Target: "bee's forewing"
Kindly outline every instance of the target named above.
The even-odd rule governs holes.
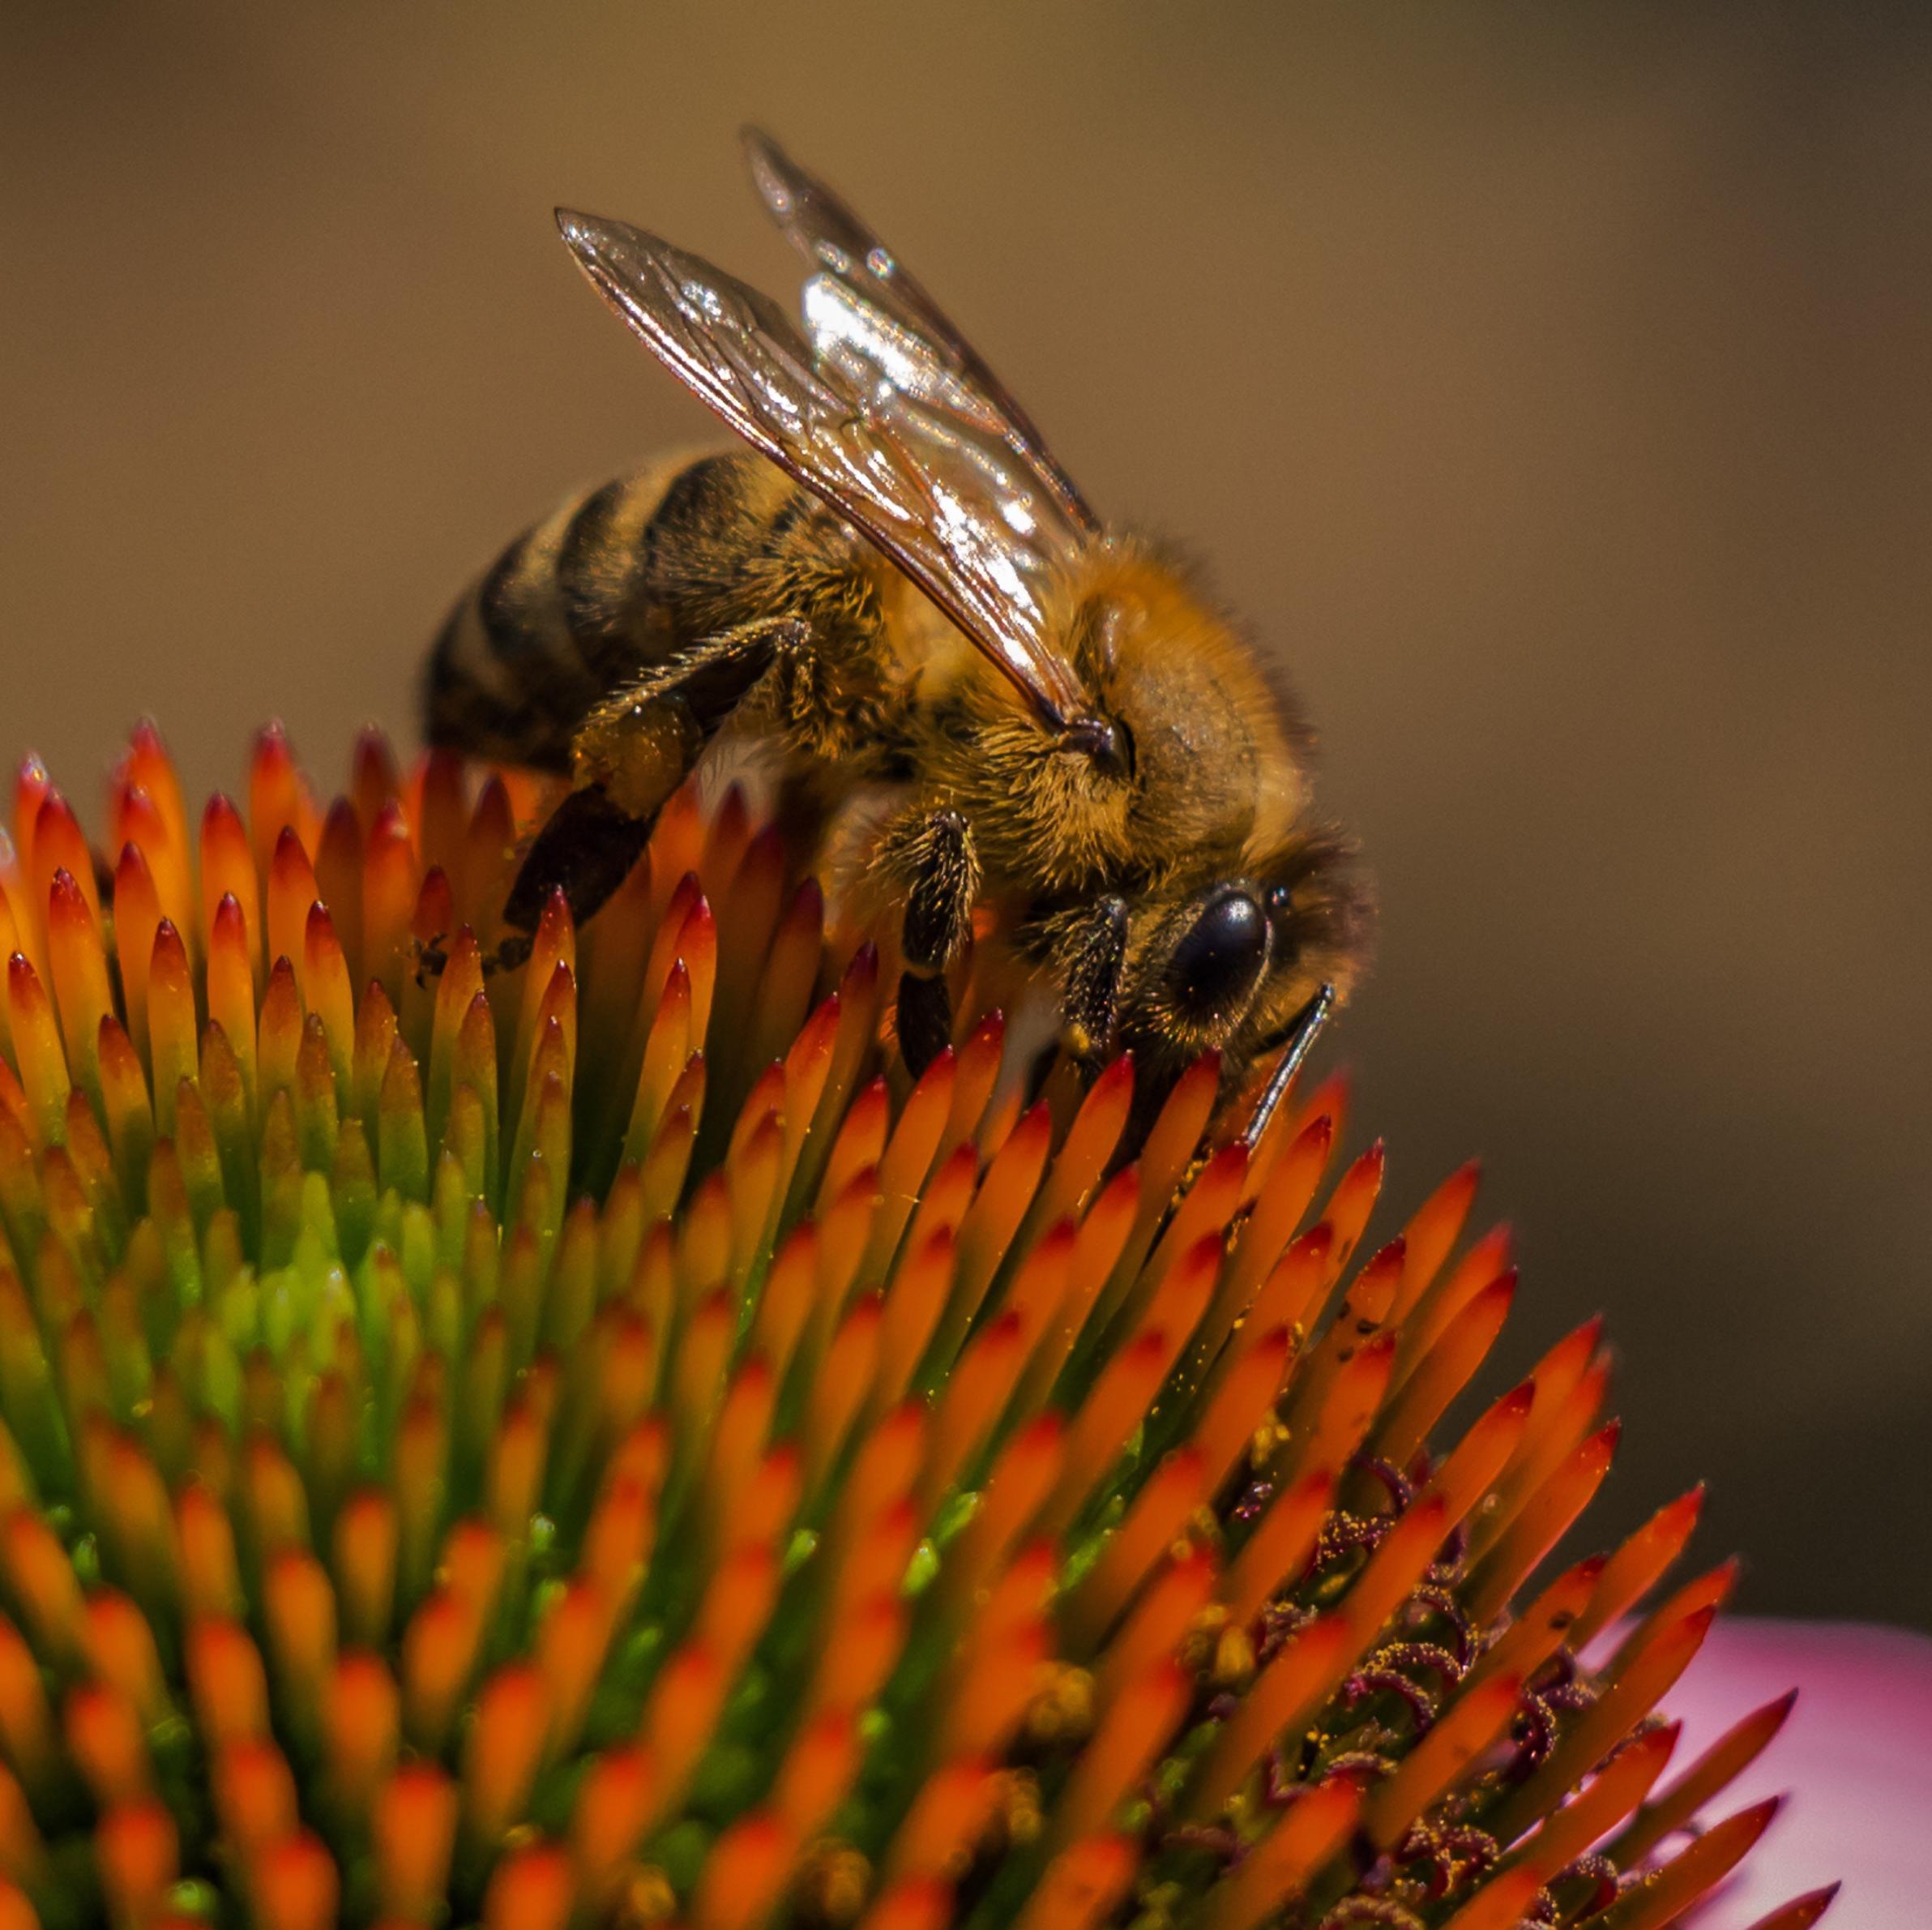
[[[746,129],[743,139],[755,186],[773,219],[819,273],[842,293],[848,316],[839,323],[845,341],[872,335],[889,344],[895,336],[916,338],[932,366],[948,374],[946,404],[983,433],[995,434],[1031,477],[1029,494],[1045,496],[1071,530],[1090,535],[1099,529],[1097,520],[1026,412],[930,294],[874,231],[833,190],[799,166],[762,131]],[[814,342],[824,346],[819,318],[838,314],[834,304],[815,307],[808,283],[806,318]],[[885,380],[896,384],[900,359],[895,349],[874,359],[874,366]],[[874,316],[874,327],[849,319],[853,310]]]
[[[1069,662],[1047,636],[1038,591],[1045,558],[1018,488],[1004,499],[987,465],[998,464],[999,444],[950,416],[942,402],[870,378],[882,339],[874,329],[869,345],[817,353],[773,302],[704,261],[626,225],[560,209],[557,220],[566,245],[604,299],[686,385],[750,443],[835,507],[898,564],[1022,691],[1043,719],[1056,725],[1082,715],[1089,705]]]

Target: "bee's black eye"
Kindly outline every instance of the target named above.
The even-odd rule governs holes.
[[[1231,1005],[1250,989],[1265,959],[1268,941],[1268,924],[1256,901],[1242,890],[1229,886],[1210,901],[1176,946],[1170,965],[1171,982],[1176,996],[1191,1012],[1205,1015]]]

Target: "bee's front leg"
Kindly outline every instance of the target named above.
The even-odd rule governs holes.
[[[972,909],[980,887],[981,870],[968,821],[954,809],[941,809],[913,824],[898,859],[911,881],[902,926],[903,969],[896,998],[896,1020],[901,1054],[916,1078],[951,1042],[952,1016],[951,996],[943,974],[960,952],[970,933]]]
[[[1061,1048],[1071,1058],[1085,1063],[1104,1055],[1115,1031],[1120,985],[1126,954],[1128,916],[1126,901],[1117,895],[1100,899],[1062,934],[1060,947],[1062,998]]]

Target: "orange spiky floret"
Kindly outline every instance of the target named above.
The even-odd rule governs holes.
[[[1137,1148],[1126,1147],[1133,1068],[1051,1069],[1029,1106],[998,1013],[977,1013],[917,1082],[895,1062],[875,957],[735,791],[709,813],[682,793],[630,878],[584,932],[553,901],[518,974],[485,976],[517,844],[549,801],[528,779],[434,755],[407,776],[378,737],[357,745],[348,795],[319,807],[278,730],[262,734],[242,791],[190,821],[166,751],[143,726],[111,783],[101,858],[36,763],[23,768],[0,878],[0,1899],[9,1922],[768,1925],[1297,1926],[1669,1923],[1731,1869],[1770,1818],[1764,1805],[1678,1840],[1777,1730],[1788,1702],[1759,1710],[1656,1796],[1676,1734],[1656,1713],[1730,1586],[1725,1568],[1651,1607],[1600,1667],[1578,1651],[1644,1603],[1695,1524],[1695,1491],[1610,1554],[1537,1580],[1606,1472],[1617,1439],[1593,1322],[1440,1449],[1428,1436],[1481,1367],[1515,1297],[1505,1233],[1463,1241],[1477,1175],[1456,1173],[1357,1267],[1384,1174],[1377,1145],[1324,1188],[1346,1095],[1334,1081],[1283,1107],[1259,1145],[1217,1138],[1212,1061],[1182,1075]],[[1823,1892],[1774,1919],[1815,1921]]]

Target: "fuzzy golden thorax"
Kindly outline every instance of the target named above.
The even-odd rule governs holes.
[[[1206,604],[1173,563],[1134,539],[1115,538],[1096,546],[1077,576],[1061,588],[1056,624],[1097,714],[1125,730],[1130,760],[1120,769],[1066,745],[1019,701],[1003,678],[967,646],[936,654],[943,665],[918,704],[914,762],[921,800],[951,803],[972,822],[990,889],[1045,897],[1108,889],[1140,890],[1237,871],[1251,844],[1268,845],[1293,828],[1306,802],[1298,732],[1284,699],[1227,623]]]
[[[1285,689],[1173,561],[1136,539],[1114,537],[1096,546],[1061,597],[1062,633],[1099,717],[1122,731],[1128,755],[1119,767],[1061,743],[964,642],[934,653],[938,669],[914,706],[912,797],[885,826],[875,882],[891,891],[904,888],[892,827],[923,823],[934,808],[956,809],[971,826],[986,901],[999,909],[1018,948],[1065,981],[1090,935],[1094,902],[1116,894],[1125,905],[1128,938],[1118,1008],[1119,1035],[1144,1059],[1179,1065],[1208,1047],[1220,1048],[1235,1078],[1324,982],[1344,996],[1357,972],[1367,919],[1363,892],[1343,839],[1311,816],[1306,737]],[[1261,911],[1267,926],[1263,953],[1225,994],[1188,979],[1188,940],[1213,905],[1242,896]]]

